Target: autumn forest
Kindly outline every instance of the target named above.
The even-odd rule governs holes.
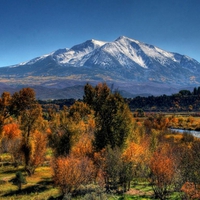
[[[36,100],[34,89],[24,88],[13,94],[5,92],[1,95],[0,102],[0,183],[2,191],[0,189],[0,198],[25,199],[29,195],[30,199],[123,199],[140,199],[142,193],[144,199],[200,199],[200,139],[186,132],[182,133],[174,132],[170,128],[190,129],[195,130],[200,129],[200,119],[198,115],[199,105],[198,97],[200,89],[196,88],[193,92],[183,91],[169,97],[165,96],[157,97],[139,97],[132,99],[124,99],[117,91],[113,92],[104,82],[95,86],[85,84],[83,100],[70,100],[69,106],[64,105],[60,108],[54,104],[45,104]],[[145,184],[142,192],[136,193],[136,186],[141,183]],[[189,101],[187,105],[181,102],[187,102],[183,98]],[[180,111],[186,112],[181,116]]]

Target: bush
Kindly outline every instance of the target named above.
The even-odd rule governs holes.
[[[26,178],[24,177],[21,171],[17,171],[19,172],[16,172],[16,177],[10,181],[14,183],[13,184],[18,186],[18,190],[21,191],[22,185],[22,184],[26,184],[27,182],[26,183]]]
[[[61,157],[56,159],[53,164],[54,176],[54,180],[55,184],[59,187],[63,195],[66,194],[74,192],[79,188],[81,184],[87,184],[91,183],[94,179],[94,167],[92,161],[87,158],[75,158],[71,156],[67,157]]]

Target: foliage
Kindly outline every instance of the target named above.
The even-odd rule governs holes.
[[[152,183],[152,187],[156,198],[162,199],[166,199],[166,198],[169,194],[173,185],[174,178],[175,174],[175,166],[174,159],[172,154],[172,150],[169,146],[168,144],[162,144],[153,155],[151,159],[150,167],[151,171],[150,182]]]
[[[85,88],[84,102],[88,104],[95,112],[96,126],[94,141],[94,145],[98,151],[104,148],[109,145],[112,148],[118,147],[122,148],[125,143],[127,138],[131,131],[131,123],[132,115],[127,105],[124,101],[122,97],[116,91],[113,95],[107,85],[105,84],[99,84],[94,89],[91,85],[87,84]]]
[[[44,157],[46,152],[46,136],[40,132],[36,130],[33,134],[31,139],[28,143],[24,140],[22,140],[21,149],[22,153],[24,154],[25,164],[25,169],[30,177],[33,173],[34,174],[36,168],[41,165],[44,161]]]
[[[185,182],[181,189],[181,191],[185,192],[184,193],[184,197],[187,199],[199,199],[200,197],[200,192],[199,187],[198,187],[192,182]]]
[[[149,147],[149,141],[147,140],[145,140],[138,144],[134,142],[130,142],[127,146],[122,155],[123,160],[126,162],[131,164],[132,166],[132,170],[134,174],[134,177],[144,177],[144,178],[148,177],[149,173],[149,164],[151,155]]]
[[[11,106],[11,113],[15,115],[16,116],[18,116],[22,113],[20,112],[26,111],[32,109],[38,104],[35,98],[35,91],[33,89],[29,88],[24,88],[19,91],[20,92],[16,92],[12,95]]]
[[[188,90],[181,90],[179,93],[168,96],[166,95],[156,96],[152,96],[144,97],[138,96],[132,99],[126,99],[131,109],[131,110],[135,110],[140,109],[151,111],[166,111],[164,112],[171,111],[176,111],[174,112],[181,111],[199,111],[200,107],[199,105],[200,99],[200,87],[196,88],[195,87],[192,93]]]
[[[67,156],[69,157],[60,157],[54,160],[53,165],[53,169],[54,173],[53,178],[55,183],[60,189],[63,195],[67,193],[75,192],[80,186],[82,184],[87,184],[91,183],[94,179],[94,167],[92,161],[85,157],[81,158],[75,158],[71,156]]]
[[[2,127],[4,126],[5,122],[5,120],[11,115],[9,114],[10,112],[11,97],[10,93],[6,92],[5,92],[1,95],[0,102],[0,142],[2,138]]]
[[[9,177],[13,176],[17,170],[10,166],[16,163],[15,167],[23,168],[28,174],[27,179],[31,180],[37,177],[38,170],[45,160],[45,159],[52,160],[53,178],[54,184],[59,187],[62,195],[78,195],[82,192],[89,198],[95,198],[96,190],[82,189],[89,188],[89,184],[108,192],[115,193],[122,193],[130,189],[132,180],[142,181],[141,180],[150,181],[155,196],[161,199],[172,198],[168,196],[173,192],[181,194],[182,191],[187,198],[198,198],[200,181],[199,160],[200,144],[199,139],[186,133],[182,134],[172,133],[168,127],[181,127],[193,129],[200,127],[200,121],[198,117],[192,116],[187,113],[181,116],[176,114],[144,113],[144,110],[138,109],[132,114],[124,99],[116,92],[111,91],[105,83],[93,87],[88,84],[85,87],[84,102],[80,101],[73,101],[74,104],[67,107],[62,105],[62,110],[57,106],[48,108],[40,106],[36,100],[34,91],[29,88],[25,88],[14,94],[12,96],[8,93],[3,93],[0,99],[0,123],[1,127],[0,131],[1,152],[7,152],[10,157],[0,156],[0,160],[1,168],[6,168],[7,164],[11,168]],[[178,94],[172,96],[175,109],[181,109],[181,99],[187,97],[187,99],[191,98],[195,94],[190,94],[186,91],[182,91]],[[167,103],[168,96],[163,97],[160,105]],[[51,153],[46,157],[47,146]],[[94,195],[86,195],[90,190]],[[3,179],[3,183],[7,186],[8,183]],[[53,183],[49,181],[49,185],[53,187]],[[150,100],[154,100],[154,97],[149,97]],[[194,109],[198,107],[191,104]],[[128,197],[124,194],[123,198]],[[39,186],[33,186],[38,189]],[[136,185],[136,181],[132,182]],[[45,162],[45,165],[50,163]]]
[[[22,136],[21,151],[24,157],[25,164],[25,168],[29,176],[31,176],[34,172],[37,166],[38,167],[42,162],[44,153],[46,146],[46,140],[44,135],[38,130],[42,125],[43,124],[42,111],[41,106],[36,102],[34,89],[29,88],[24,88],[18,92],[14,93],[12,97],[12,112],[18,119],[20,123],[20,128],[22,132]]]

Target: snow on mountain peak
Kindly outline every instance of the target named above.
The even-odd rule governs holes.
[[[116,81],[124,81],[125,83],[133,81],[134,82],[151,82],[171,84],[193,84],[200,83],[200,77],[197,75],[200,74],[200,63],[186,56],[176,53],[172,53],[161,49],[153,45],[151,45],[123,36],[122,36],[111,42],[105,42],[93,39],[85,41],[85,42],[74,46],[69,49],[64,48],[31,60],[30,61],[6,68],[6,74],[11,75],[15,75],[24,77],[27,76],[54,76],[61,77],[65,76],[66,78],[80,81],[84,80],[99,81],[103,80]],[[20,66],[24,66],[21,69]]]
[[[100,47],[100,46],[104,46],[102,45],[106,44],[106,42],[93,39],[92,38],[91,42]]]
[[[63,65],[68,64],[76,66],[74,67],[78,66],[79,62],[83,59],[83,57],[87,55],[96,49],[104,45],[106,42],[96,40],[92,39],[93,40],[88,40],[85,42],[74,46],[65,52],[56,56],[56,59],[58,63]]]
[[[127,68],[133,68],[135,69],[139,67],[143,68],[148,69],[156,65],[168,66],[172,63],[177,63],[177,64],[185,62],[182,55],[165,51],[157,47],[152,45],[146,44],[137,40],[129,38],[124,36],[121,36],[112,42],[108,42],[92,39],[84,42],[80,44],[74,46],[69,49],[65,48],[63,49],[59,49],[49,54],[44,55],[40,57],[35,58],[27,62],[21,63],[12,67],[24,65],[31,65],[37,62],[39,62],[48,57],[50,61],[51,60],[55,62],[59,65],[65,66],[80,67],[85,66],[90,67],[94,66],[109,67],[111,66]],[[189,60],[189,58],[186,59]]]
[[[132,39],[128,37],[124,36],[121,36],[119,37],[114,41],[127,42],[125,43],[129,42],[133,42],[137,44],[142,43],[137,40],[133,39]]]
[[[121,36],[116,40],[114,42],[118,51],[122,54],[124,55],[123,59],[118,59],[120,63],[120,64],[125,65],[130,65],[128,66],[134,65],[130,63],[131,61],[135,63],[144,68],[148,68],[146,64],[145,65],[145,60],[143,59],[139,41],[132,39],[129,38],[124,36]],[[128,57],[129,63],[127,63],[127,59]]]

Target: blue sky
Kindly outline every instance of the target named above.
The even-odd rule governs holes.
[[[165,50],[190,56],[200,62],[200,0],[0,0],[0,67],[15,64],[26,61],[41,55],[49,53],[60,48],[69,48],[75,45],[83,42],[89,39],[94,39],[106,41],[113,41],[123,35],[146,43],[155,45]]]

